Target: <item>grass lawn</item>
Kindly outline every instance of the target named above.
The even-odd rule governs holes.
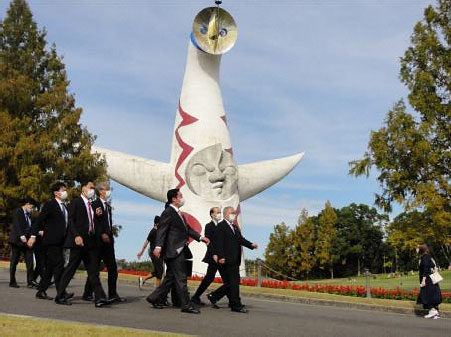
[[[173,334],[142,330],[98,325],[94,325],[81,323],[76,323],[46,319],[39,318],[4,315],[0,315],[0,336],[17,337],[29,336],[38,337],[70,337],[74,336],[93,337],[122,337],[126,336],[141,337],[162,337],[189,336],[187,335]]]
[[[399,287],[406,290],[410,290],[414,288],[419,288],[419,279],[418,272],[415,272],[414,275],[410,275],[399,277],[388,278],[388,274],[377,274],[370,278],[370,286],[373,288],[393,289]],[[366,282],[365,276],[358,277],[337,279],[317,280],[308,281],[309,284],[317,283],[317,284],[340,285],[344,285],[348,286],[352,285],[359,286],[365,286]],[[451,271],[440,271],[440,273],[444,279],[440,284],[441,290],[445,292],[451,292]],[[304,281],[300,283],[306,283]]]

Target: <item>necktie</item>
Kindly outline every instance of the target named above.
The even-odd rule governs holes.
[[[65,222],[65,226],[67,227],[68,218],[68,214],[66,208],[67,207],[63,204],[60,204],[61,208],[64,218]]]
[[[28,225],[28,229],[30,228],[31,224],[30,218],[28,213],[26,211],[25,215],[25,218]]]
[[[91,236],[94,232],[94,226],[92,216],[92,210],[91,203],[92,202],[88,201],[88,208],[89,224],[89,233]]]
[[[110,206],[108,202],[105,202],[105,211],[107,215],[108,226],[110,230],[111,232],[112,230],[112,225],[110,217]]]

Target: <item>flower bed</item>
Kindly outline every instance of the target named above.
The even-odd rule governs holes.
[[[366,297],[366,288],[362,286],[326,285],[319,284],[297,283],[287,281],[267,280],[262,280],[261,286],[267,288],[289,289],[294,290],[342,295],[347,296]],[[375,298],[416,301],[420,289],[404,290],[398,287],[394,289],[372,288],[371,291],[371,296]],[[242,278],[240,284],[246,286],[257,287],[257,280],[250,278]],[[442,292],[442,299],[443,303],[451,303],[451,292]],[[189,279],[192,280],[201,281],[204,277],[194,276]],[[214,282],[219,283],[223,281],[220,277],[215,278]]]

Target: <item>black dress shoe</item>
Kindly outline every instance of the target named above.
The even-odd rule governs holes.
[[[9,287],[16,288],[20,288],[20,286],[16,283],[11,283],[10,282]]]
[[[218,309],[219,309],[219,306],[215,303],[217,303],[216,299],[214,298],[212,294],[208,294],[207,297],[207,298],[210,302],[213,308]]]
[[[243,307],[245,306],[240,306],[242,307],[232,308],[231,311],[241,313],[248,313],[248,310]]]
[[[123,303],[121,302],[125,302],[128,300],[125,298],[123,298],[118,295],[114,295],[116,296],[109,297],[109,301]]]
[[[32,281],[26,285],[28,286],[26,287],[31,288],[36,288],[38,287],[38,283],[34,282],[36,281]]]
[[[162,309],[165,307],[160,303],[154,302],[149,299],[149,296],[148,298],[147,296],[146,301],[149,303],[153,306],[153,308],[158,309]]]
[[[55,297],[55,303],[61,305],[72,305],[72,303],[63,298],[62,299],[57,297],[56,299]]]
[[[166,301],[160,303],[162,306],[167,307],[171,306],[171,305],[168,300],[164,300]]]
[[[45,291],[38,291],[36,294],[36,298],[40,299],[49,300],[53,300],[53,298],[47,295]]]
[[[201,300],[199,297],[192,297],[191,300],[191,302],[197,305],[201,306],[205,306],[205,303],[202,301]]]
[[[74,294],[75,293],[69,293],[65,292],[62,296],[64,297],[64,299],[68,300],[72,298],[73,298]]]
[[[91,302],[95,300],[94,299],[92,296],[87,296],[83,295],[82,298],[82,300]]]
[[[100,300],[95,301],[95,307],[98,308],[111,304],[108,300],[104,299],[100,299]]]
[[[191,306],[191,307],[184,308],[183,307],[181,311],[185,313],[197,314],[201,314],[200,313],[199,309],[196,308]]]

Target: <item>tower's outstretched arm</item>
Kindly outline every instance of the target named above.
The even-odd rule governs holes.
[[[294,169],[294,168],[304,156],[304,153],[300,153],[295,155],[283,158],[247,164],[238,166],[238,186],[240,201],[243,201],[261,192],[279,181]]]
[[[172,178],[174,170],[170,164],[160,162],[118,152],[98,147],[92,147],[91,152],[100,154],[106,160],[108,176],[117,182],[133,190],[156,200],[166,202],[166,194],[168,189],[172,188]]]

